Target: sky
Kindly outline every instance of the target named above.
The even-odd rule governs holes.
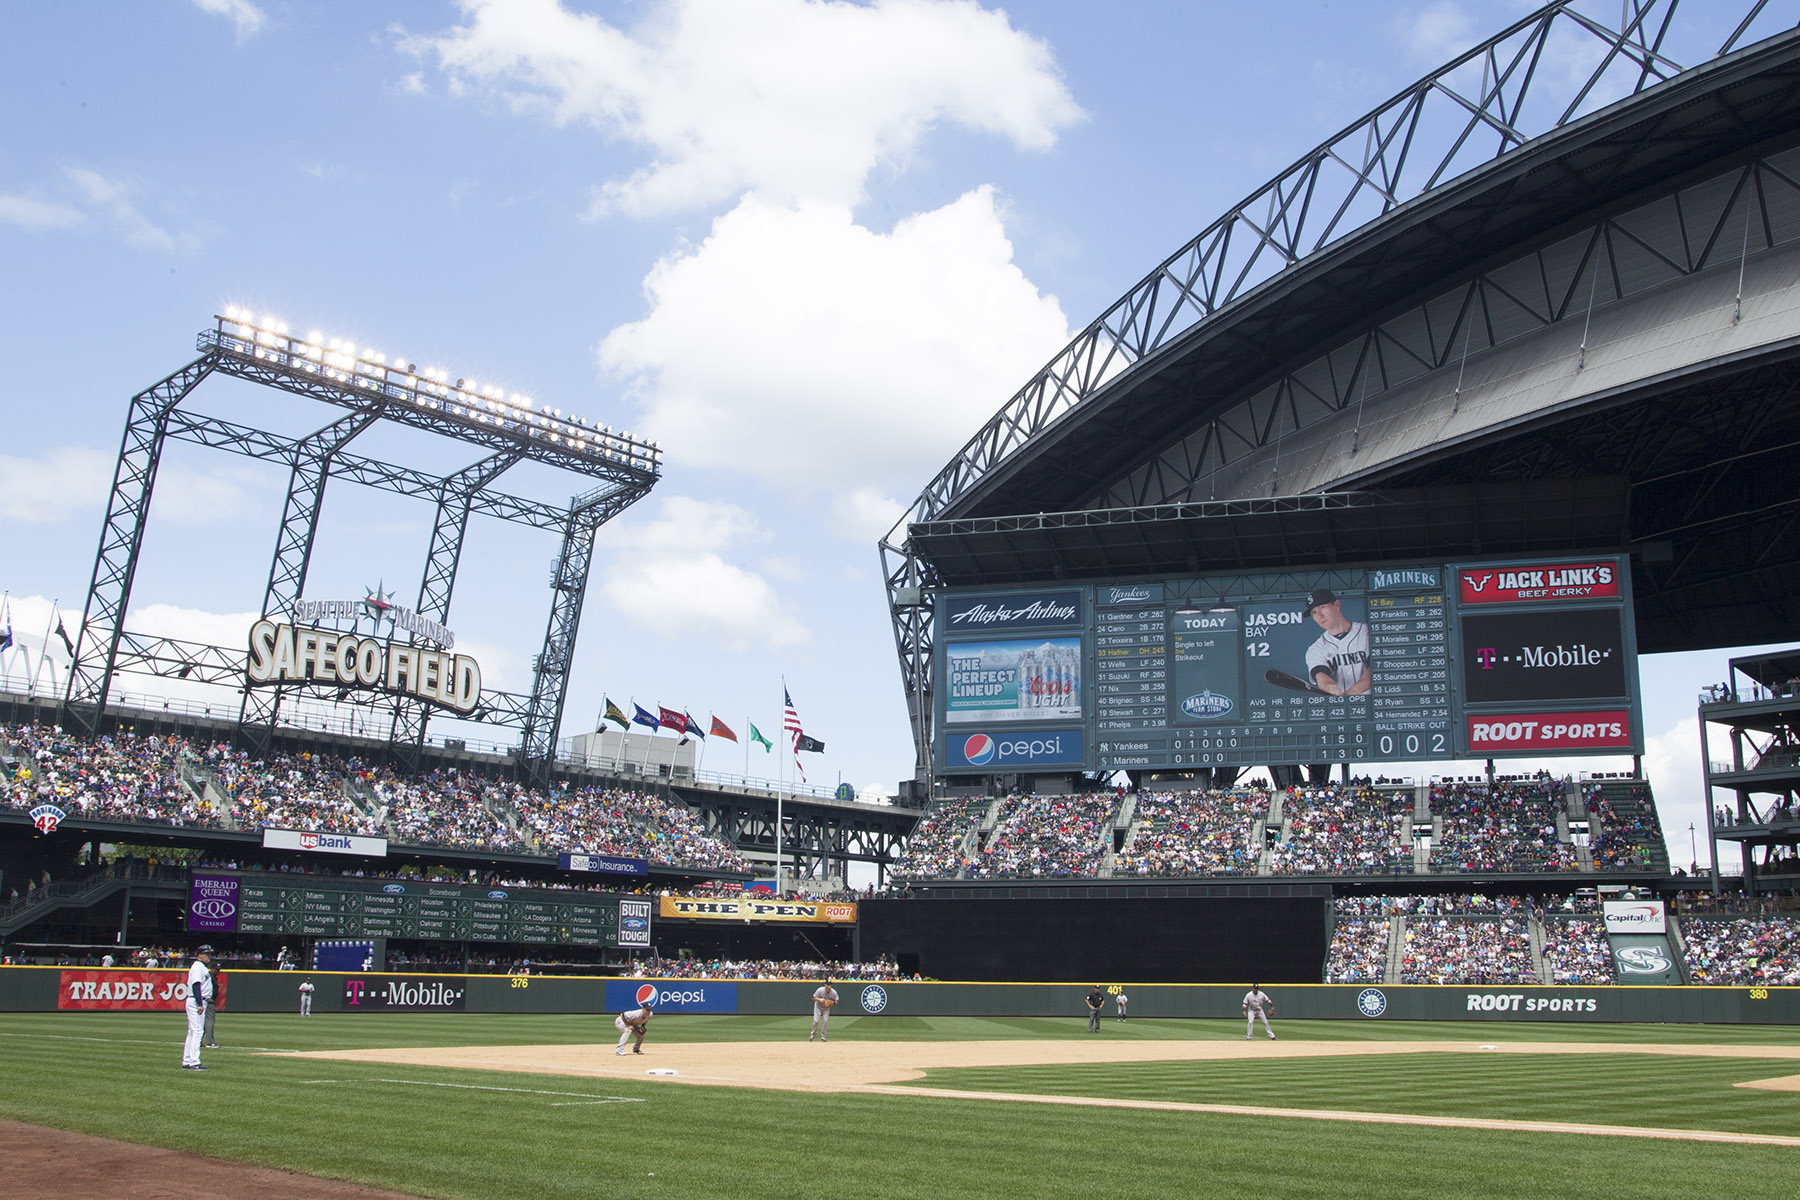
[[[480,381],[661,441],[666,469],[656,489],[600,531],[562,732],[592,729],[605,697],[778,731],[784,683],[823,755],[807,756],[808,781],[891,793],[913,759],[875,543],[932,474],[1077,331],[1201,228],[1313,146],[1439,64],[1530,10],[1513,0],[1364,3],[1048,2],[999,7],[948,1],[677,0],[613,3],[566,0],[92,0],[75,6],[0,0],[0,291],[0,358],[8,383],[0,503],[10,553],[0,574],[19,647],[0,655],[0,671],[22,680],[59,604],[72,631],[86,594],[128,399],[195,357],[195,336],[229,305]],[[276,466],[174,443],[164,457],[127,625],[139,632],[239,645],[263,593],[286,477]],[[548,615],[553,535],[480,518],[471,523],[449,624],[492,686],[525,692]],[[415,603],[433,515],[426,504],[339,483],[329,488],[305,596],[354,599],[379,586]],[[1643,659],[1646,756],[1677,864],[1690,860],[1686,825],[1704,821],[1695,695],[1726,672],[1724,651]],[[233,380],[210,379],[186,407],[298,436],[338,414]],[[474,460],[469,449],[377,429],[355,443],[357,453],[441,472]],[[584,481],[517,467],[498,487],[562,504]],[[773,778],[778,759],[713,740],[701,767]],[[1624,763],[1582,759],[1557,769],[1615,770]]]

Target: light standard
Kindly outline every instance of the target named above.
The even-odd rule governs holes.
[[[1691,874],[1697,874],[1697,846],[1694,823],[1690,821],[1690,826]]]

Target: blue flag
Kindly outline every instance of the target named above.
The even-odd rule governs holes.
[[[634,713],[633,722],[647,727],[654,731],[660,728],[660,722],[657,717],[649,713],[641,706],[634,703]]]

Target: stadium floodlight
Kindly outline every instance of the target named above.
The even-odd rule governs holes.
[[[429,366],[422,372],[403,356],[387,357],[383,352],[311,331],[305,339],[290,336],[285,322],[230,305],[216,319],[216,330],[210,340],[222,351],[292,373],[319,377],[337,386],[375,398],[398,401],[489,436],[497,430],[512,437],[596,465],[624,462],[633,469],[660,475],[662,451],[656,443],[598,425],[494,384],[458,377],[452,386],[448,370]]]

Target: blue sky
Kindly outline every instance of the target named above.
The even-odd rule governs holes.
[[[811,778],[891,789],[912,762],[874,541],[955,448],[1078,329],[1200,228],[1313,145],[1530,6],[1495,1],[1384,6],[1343,3],[890,3],[866,6],[763,0],[670,3],[97,0],[81,4],[0,4],[0,42],[12,51],[0,88],[0,355],[9,385],[0,499],[10,550],[5,578],[21,642],[36,645],[50,598],[80,610],[128,397],[194,357],[194,336],[229,304],[487,382],[662,441],[667,469],[656,491],[601,532],[564,732],[590,725],[604,695],[777,728],[784,675],[809,730],[828,745]],[[133,607],[142,630],[233,643],[261,596],[285,476],[234,456],[175,446],[166,457]],[[523,691],[546,617],[553,538],[480,521],[472,525],[450,624],[496,685]],[[414,599],[431,517],[423,505],[340,485],[330,492],[307,595],[349,597],[381,582]],[[1724,653],[1646,662],[1650,760],[1672,831],[1700,813],[1693,692],[1724,674]],[[299,433],[327,416],[267,392],[218,379],[196,393],[195,409]],[[371,434],[358,452],[448,470],[472,454]],[[577,484],[518,472],[508,489],[561,501]],[[705,766],[738,771],[742,751],[715,745]]]

